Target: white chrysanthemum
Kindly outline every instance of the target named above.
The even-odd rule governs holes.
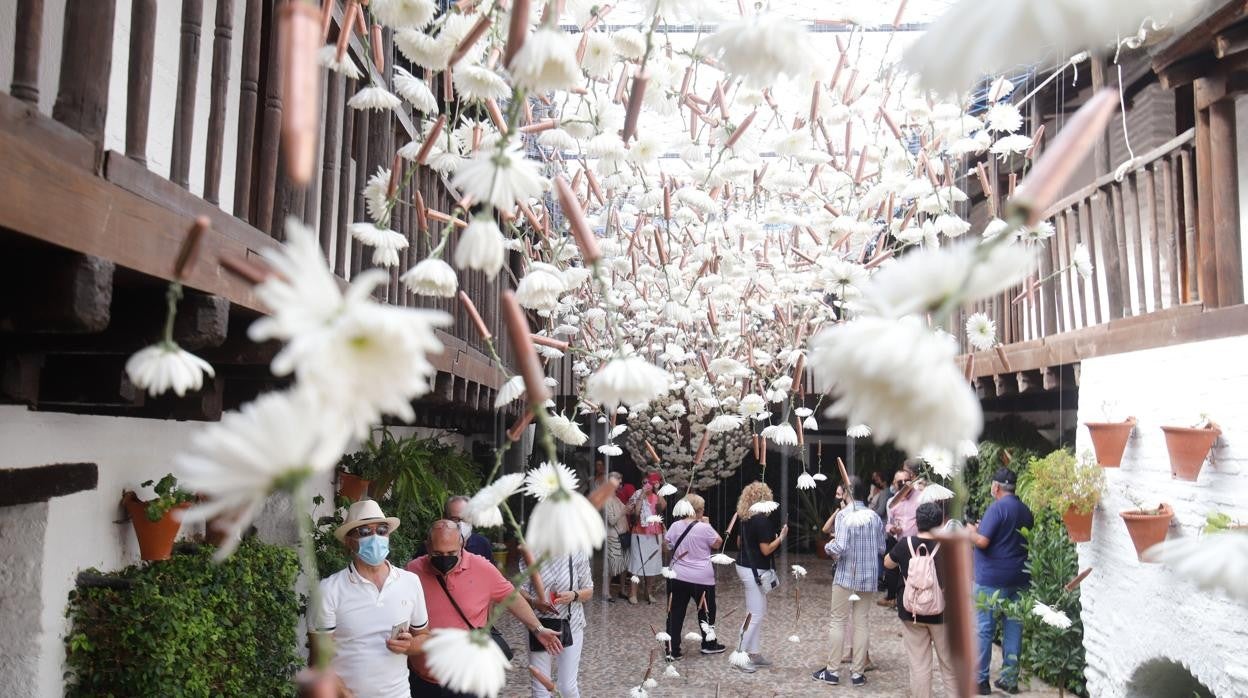
[[[815,417],[811,416],[807,417],[803,420],[803,428],[810,431],[814,431],[818,430],[818,423]]]
[[[594,549],[601,547],[605,537],[605,531],[602,514],[581,494],[574,492],[556,492],[538,503],[531,511],[526,532],[526,540],[535,557],[548,556],[558,558],[579,554],[592,555]]]
[[[588,440],[588,435],[581,431],[575,421],[561,415],[553,415],[548,418],[547,425],[552,435],[560,441],[568,445],[577,446],[583,445]]]
[[[856,528],[869,525],[879,517],[874,511],[866,507],[858,508],[851,512],[846,513],[840,517],[840,524],[848,528]]]
[[[726,565],[735,564],[735,559],[722,553],[718,553],[711,556],[710,560],[713,564]]]
[[[967,318],[965,326],[968,341],[975,349],[983,351],[992,349],[997,344],[995,322],[984,313],[978,311]]]
[[[637,356],[613,358],[586,380],[586,397],[610,410],[619,405],[631,406],[640,403],[648,403],[669,390],[673,380],[672,375]]]
[[[581,66],[590,77],[599,78],[607,77],[614,64],[615,51],[612,39],[603,32],[590,32],[585,36],[586,44]]]
[[[712,433],[726,433],[738,429],[744,422],[743,418],[735,415],[721,414],[712,419],[705,428]]]
[[[826,475],[820,472],[811,475],[813,479],[820,482],[825,481],[828,479]]]
[[[686,499],[682,498],[673,506],[672,513],[673,517],[679,518],[683,518],[694,515],[695,511],[691,503]]]
[[[1176,538],[1154,546],[1145,552],[1146,559],[1164,564],[1174,570],[1176,574],[1203,589],[1220,591],[1242,603],[1248,603],[1248,586],[1244,581],[1248,576],[1248,531],[1233,530],[1196,537]]]
[[[691,631],[684,636],[685,640],[701,642],[702,638],[701,634],[696,632]]]
[[[266,393],[237,412],[226,413],[218,423],[210,425],[194,434],[189,451],[178,455],[175,460],[175,473],[184,487],[205,497],[209,500],[186,512],[183,521],[205,521],[221,516],[229,522],[226,541],[218,551],[217,558],[228,556],[237,546],[242,534],[261,510],[268,495],[281,487],[289,487],[294,479],[330,471],[343,453],[351,436],[351,424],[310,390]]]
[[[1065,612],[1053,608],[1039,601],[1035,601],[1033,609],[1033,614],[1040,617],[1044,623],[1053,627],[1060,629],[1068,629],[1072,623],[1070,619]]]
[[[761,396],[753,393],[743,397],[738,404],[738,410],[740,414],[747,416],[756,415],[766,409],[766,400]]]
[[[505,251],[502,233],[495,221],[491,218],[475,217],[462,232],[455,249],[453,259],[455,266],[461,269],[477,269],[483,271],[489,280],[493,280],[503,266],[505,259]]]
[[[318,53],[318,62],[323,66],[350,79],[359,79],[362,75],[359,69],[351,58],[349,53],[344,53],[342,60],[338,61],[336,45],[331,44],[323,47]]]
[[[517,302],[523,307],[534,310],[555,310],[559,304],[559,296],[566,291],[563,277],[558,269],[552,265],[540,262],[532,262],[525,276],[519,280],[515,293]]]
[[[976,244],[960,244],[915,250],[878,271],[864,287],[862,305],[877,315],[894,318],[921,312],[935,311],[952,298],[958,298],[960,305],[991,296],[1013,286],[1034,268],[1035,254],[1033,250],[1021,245],[999,244],[988,253],[986,259],[979,260]]]
[[[542,132],[538,137],[538,144],[544,147],[552,148],[559,151],[568,151],[577,149],[577,141],[566,130],[559,128],[553,128]]]
[[[847,428],[846,435],[851,438],[865,438],[871,436],[871,430],[869,426],[865,424],[855,424]]]
[[[804,472],[797,478],[797,489],[803,490],[816,489],[817,484],[813,477],[808,472]]]
[[[458,95],[464,100],[483,102],[490,99],[499,100],[506,98],[511,94],[511,89],[504,78],[492,70],[482,66],[473,64],[462,63],[454,67],[452,75],[453,84]]]
[[[500,505],[516,492],[524,480],[524,475],[520,473],[514,473],[501,476],[492,483],[479,490],[470,500],[464,512],[464,517],[476,526],[484,528],[499,526],[503,524],[503,520]]]
[[[813,339],[810,365],[816,376],[837,399],[827,415],[846,418],[850,423],[871,423],[876,440],[881,443],[891,440],[912,456],[932,446],[955,450],[960,440],[977,438],[982,426],[982,413],[977,399],[954,362],[957,347],[949,337],[932,333],[915,317],[896,319],[865,317],[826,329]]]
[[[618,424],[611,429],[608,433],[608,440],[614,440],[626,432],[628,428],[627,424]]]
[[[757,514],[769,514],[775,511],[780,506],[777,502],[768,500],[754,503],[749,508],[749,512]]]
[[[1008,159],[1010,156],[1022,154],[1028,151],[1032,146],[1033,142],[1030,136],[1019,134],[1004,137],[994,142],[990,149],[992,153],[998,155],[1003,161]]]
[[[367,246],[373,247],[372,263],[378,266],[389,267],[399,264],[399,251],[408,247],[410,243],[405,236],[391,229],[378,226],[371,222],[359,222],[351,224],[350,229],[352,237]]]
[[[698,53],[717,56],[724,71],[745,78],[747,86],[761,88],[775,85],[781,75],[796,76],[808,73],[812,68],[810,57],[816,54],[803,25],[778,14],[766,13],[721,23],[716,33],[699,43]]]
[[[1094,270],[1093,264],[1089,250],[1083,243],[1078,243],[1075,248],[1072,258],[1072,265],[1081,278],[1086,280],[1091,278]]]
[[[636,29],[626,28],[612,33],[611,38],[615,51],[628,60],[638,60],[644,55],[646,47],[645,37]]]
[[[496,409],[506,406],[524,394],[525,388],[523,376],[517,375],[511,378],[502,385],[499,389],[494,405]]]
[[[202,388],[205,373],[211,377],[216,375],[211,365],[202,359],[182,349],[176,343],[163,341],[138,351],[126,361],[125,370],[129,380],[136,387],[155,397],[171,390],[181,398],[188,391],[197,391]]]
[[[398,95],[412,104],[415,109],[426,114],[437,114],[439,111],[435,97],[426,82],[408,72],[401,67],[396,65],[394,71],[393,86]]]
[[[856,593],[851,593],[847,600],[851,602],[856,602],[861,600],[861,597]]]
[[[667,632],[660,631],[655,634],[655,640],[661,643],[666,643],[670,642],[672,638]]]
[[[644,687],[639,685],[631,688],[629,694],[629,698],[649,698],[649,694]],[[649,679],[648,681],[653,681],[653,679]],[[655,681],[655,685],[657,686],[657,681]]]
[[[805,577],[808,573],[805,567],[796,564],[791,566],[791,572],[795,578],[799,580]]]
[[[676,573],[668,567],[665,566],[660,568],[660,575],[667,579],[673,579],[676,577]]]
[[[800,637],[795,634],[788,637],[788,641],[792,643],[799,643],[800,641]]]
[[[672,663],[668,663],[665,668],[663,674],[665,677],[672,678],[678,678],[681,676]]]
[[[646,517],[642,522],[643,525],[648,525],[663,524],[663,516],[656,514]]]
[[[453,268],[441,259],[431,257],[418,263],[401,276],[400,280],[412,294],[436,297],[455,297],[457,290],[457,277]]]
[[[455,628],[436,628],[422,647],[426,666],[442,687],[449,690],[483,698],[496,698],[506,683],[506,671],[511,664],[486,630],[466,630]]]
[[[518,87],[538,93],[570,89],[578,83],[581,77],[577,62],[575,45],[568,34],[552,26],[543,26],[533,32],[513,58],[510,67],[514,84]]]
[[[659,489],[657,493],[661,496],[670,496],[675,494],[679,491],[675,486],[668,482],[665,482]]]
[[[374,86],[368,86],[361,89],[348,100],[348,105],[358,110],[393,110],[401,105],[401,99],[382,87]]]
[[[482,151],[474,158],[461,165],[452,181],[452,185],[476,200],[509,212],[518,201],[524,201],[542,194],[545,184],[534,163],[526,158],[520,146],[515,144],[500,152],[496,150]]]
[[[525,493],[536,498],[541,502],[560,490],[571,492],[576,490],[579,480],[573,471],[561,463],[542,462],[539,466],[528,471],[525,477]]]
[[[761,433],[762,436],[769,439],[778,445],[795,446],[798,444],[796,431],[790,423],[785,422],[777,425],[771,425],[763,429]]]
[[[435,3],[431,0],[373,0],[367,9],[383,24],[394,29],[410,28],[423,29],[433,18],[437,10]]]
[[[749,655],[746,652],[738,650],[732,652],[729,657],[729,664],[738,668],[746,668],[752,665]]]
[[[985,120],[989,130],[1009,134],[1017,132],[1023,126],[1023,118],[1018,108],[1010,102],[996,103],[988,110]]]
[[[605,444],[598,447],[598,452],[606,456],[617,457],[623,454],[623,450],[618,445],[612,444]]]
[[[413,64],[432,71],[441,71],[446,69],[450,55],[456,47],[448,42],[440,41],[417,29],[408,28],[396,31],[393,36],[396,48]],[[459,68],[454,72],[458,73]]]
[[[388,187],[392,169],[385,167],[379,167],[377,171],[370,177],[363,191],[367,215],[374,221],[381,221],[389,215],[389,206]]]
[[[924,488],[920,496],[919,503],[936,502],[952,499],[955,495],[953,491],[937,483],[928,483]]]

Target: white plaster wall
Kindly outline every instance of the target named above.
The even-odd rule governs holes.
[[[1092,542],[1079,545],[1080,567],[1095,570],[1082,586],[1088,687],[1091,696],[1113,698],[1133,695],[1127,685],[1142,663],[1164,657],[1180,663],[1221,698],[1248,697],[1248,605],[1235,603],[1220,595],[1198,590],[1162,565],[1139,562],[1119,512],[1134,507],[1125,492],[1148,502],[1166,501],[1176,510],[1169,538],[1197,535],[1207,513],[1218,510],[1248,523],[1248,363],[1248,336],[1108,356],[1082,362],[1079,422],[1135,417],[1140,421],[1127,446],[1121,469],[1106,468],[1110,491],[1096,512]],[[1196,482],[1172,481],[1162,425],[1192,425],[1204,412],[1221,425],[1223,434]],[[1091,439],[1082,426],[1077,433],[1077,450],[1091,450]]]
[[[169,177],[180,48],[181,2],[163,1],[158,3],[147,155],[149,169],[165,177]],[[189,185],[193,194],[202,195],[211,86],[211,71],[217,0],[205,0],[200,31],[200,47]],[[131,14],[131,2],[117,2],[113,31],[113,53],[110,74],[108,115],[106,121],[105,148],[125,153],[126,101]],[[233,10],[230,71],[227,92],[219,207],[232,213],[238,119],[238,101],[242,44],[246,3],[235,0]],[[65,0],[46,0],[44,8],[39,77],[39,108],[42,113],[51,115],[59,79],[65,6]],[[13,71],[16,0],[0,0],[0,84],[8,91]]]
[[[42,559],[5,555],[5,567],[29,567],[41,571],[39,604],[31,616],[35,622],[24,624],[11,603],[4,602],[4,622],[0,627],[0,649],[16,636],[28,648],[32,642],[38,649],[37,681],[15,685],[8,683],[23,672],[0,672],[0,695],[54,697],[63,695],[65,605],[78,571],[91,566],[112,571],[138,561],[138,545],[130,523],[123,520],[119,503],[123,489],[137,489],[140,483],[172,471],[173,458],[205,423],[33,412],[17,406],[5,406],[0,409],[0,468],[27,467],[62,462],[94,462],[98,465],[99,481],[97,489],[52,499],[46,505],[46,527],[43,536]],[[261,537],[272,542],[294,542],[289,500],[275,497],[257,522]],[[12,528],[0,516],[0,532],[7,538]],[[329,476],[315,491],[329,495]]]

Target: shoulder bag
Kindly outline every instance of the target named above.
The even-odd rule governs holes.
[[[441,575],[435,573],[434,576],[453,607],[466,625],[471,629],[479,629],[470,622],[449,591],[448,587],[444,579]],[[499,630],[495,627],[491,627],[489,631],[491,638],[509,661],[513,658],[514,652]]]
[[[751,564],[742,566],[748,566],[752,571],[755,582],[760,588],[765,595],[770,592],[779,587],[779,579],[774,570],[775,569],[764,569],[761,574],[759,569]],[[750,546],[751,544],[746,534],[747,527],[743,524],[740,530],[741,538],[745,546]],[[759,556],[762,554],[756,543],[754,548]],[[754,559],[755,553],[751,552],[750,559]]]
[[[569,604],[567,618],[548,618],[538,617],[539,622],[545,627],[559,633],[561,643],[565,648],[573,645],[573,639],[570,622],[571,614],[571,604]],[[535,633],[529,632],[529,646],[530,652],[546,652],[545,647],[539,642]],[[576,582],[573,567],[572,557],[570,555],[568,559],[569,581],[570,591],[576,592]]]

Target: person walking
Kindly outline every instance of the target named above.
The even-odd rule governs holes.
[[[938,573],[940,546],[933,535],[945,522],[943,509],[939,503],[929,502],[920,505],[916,510],[917,535],[905,537],[897,542],[883,560],[885,567],[899,571],[902,585],[899,591],[897,607],[902,624],[903,643],[909,661],[910,683],[910,698],[929,698],[932,694],[932,656],[934,650],[944,684],[946,696],[957,696],[957,683],[953,671],[947,630],[943,620],[944,596]],[[907,601],[907,585],[913,569],[915,573],[911,598]],[[917,558],[926,561],[914,563]]]
[[[710,559],[723,540],[704,515],[705,500],[697,494],[688,494],[684,499],[692,508],[685,518],[672,524],[666,535],[666,541],[671,552],[671,563],[669,567],[676,577],[669,579],[670,602],[667,631],[671,638],[669,661],[682,659],[683,625],[688,604],[691,600],[695,604],[702,639],[701,654],[715,654],[724,652],[726,648],[715,639],[707,640],[707,628],[713,627],[716,621],[715,572]]]
[[[826,666],[812,674],[814,679],[831,685],[838,685],[847,627],[853,627],[850,682],[855,686],[865,686],[866,654],[869,633],[868,606],[878,587],[879,564],[884,545],[883,524],[876,513],[866,506],[870,485],[856,476],[850,476],[850,489],[853,503],[837,514],[835,525],[836,537],[825,546],[826,552],[837,561],[831,605],[831,646]]]
[[[543,626],[562,634],[562,650],[555,658],[538,639],[531,636],[529,644],[529,665],[547,678],[556,681],[558,694],[563,698],[579,698],[578,674],[586,624],[583,604],[592,598],[594,588],[588,557],[584,554],[575,554],[570,556],[549,558],[539,567],[539,575],[548,597],[544,599],[536,599],[532,577],[521,587],[521,595],[533,608]],[[548,698],[552,695],[536,676],[531,676],[531,695],[535,698]],[[552,663],[556,671],[552,677]]]
[[[1026,568],[1027,556],[1026,540],[1020,531],[1034,527],[1034,518],[1030,509],[1015,494],[1017,474],[1003,467],[993,475],[990,491],[993,499],[980,522],[969,526],[974,546],[975,598],[996,596],[998,600],[1015,600],[1030,583],[1030,576]],[[1022,623],[1006,615],[1002,635],[1003,664],[996,687],[1010,694],[1018,693],[1018,666],[1022,648]],[[980,604],[977,613],[979,644],[978,672],[977,679],[979,696],[992,694],[989,682],[993,640],[997,624],[997,611],[992,604]]]
[[[619,594],[621,598],[628,598],[627,590],[627,566],[625,556],[629,542],[630,530],[626,509],[626,504],[616,497],[608,497],[604,503],[603,510],[607,534],[604,548],[607,564],[605,595],[608,601],[614,601],[615,597],[611,594],[611,583],[618,582]],[[612,471],[608,478],[618,486],[623,482],[622,473]]]
[[[639,580],[630,587],[629,604],[637,604],[637,587],[641,586],[646,602],[651,603],[651,579],[661,576],[662,561],[662,536],[665,528],[661,520],[655,522],[651,517],[660,517],[666,506],[664,498],[657,493],[663,479],[657,471],[651,471],[641,489],[635,492],[629,500],[628,513],[636,519],[631,529],[631,540],[628,561],[629,572]]]
[[[922,483],[916,481],[919,459],[910,458],[905,461],[902,468],[894,473],[892,484],[892,496],[887,501],[886,509],[887,513],[886,535],[893,540],[885,542],[890,550],[896,540],[916,535],[918,531],[915,522],[915,512],[919,504]],[[900,580],[898,572],[886,568],[884,574],[885,596],[877,601],[878,606],[895,607]]]
[[[755,506],[765,503],[774,503],[774,496],[769,486],[762,482],[756,481],[746,486],[739,497],[736,510],[739,529],[738,543],[740,552],[736,570],[744,588],[745,603],[750,619],[738,650],[748,653],[749,662],[734,667],[746,673],[753,673],[760,667],[772,665],[761,654],[761,636],[767,610],[767,594],[779,586],[779,579],[774,568],[774,554],[787,537],[788,529],[787,523],[778,530],[769,515]]]

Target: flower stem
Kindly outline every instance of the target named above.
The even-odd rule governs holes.
[[[334,650],[331,636],[315,627],[315,618],[321,606],[319,583],[320,579],[315,556],[311,516],[307,508],[307,479],[303,478],[294,488],[292,494],[299,536],[298,545],[299,559],[303,575],[307,581],[309,602],[306,615],[307,628],[312,644],[311,650],[316,669],[325,670],[329,668]]]
[[[163,330],[163,341],[166,345],[173,346],[177,346],[173,339],[173,330],[177,312],[177,306],[183,295],[183,288],[181,283],[174,281],[169,284],[166,294],[166,301],[167,307],[165,324]]]

